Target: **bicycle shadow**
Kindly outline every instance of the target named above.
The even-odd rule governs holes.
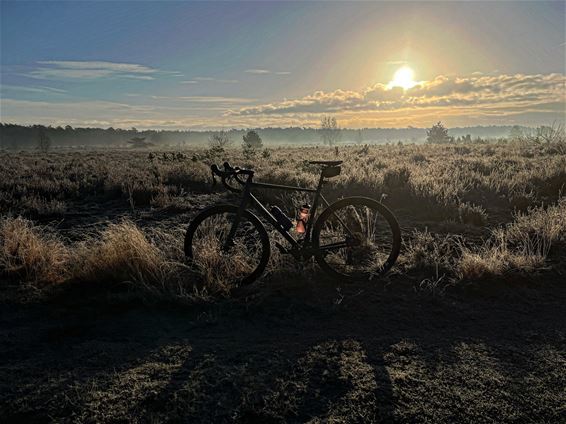
[[[553,291],[551,299],[538,289],[539,299],[499,297],[483,299],[448,297],[439,300],[403,289],[379,288],[361,285],[338,288],[321,279],[311,283],[304,275],[283,285],[262,288],[262,297],[219,302],[200,308],[164,308],[116,307],[103,313],[94,303],[88,313],[72,311],[49,312],[54,305],[46,305],[23,320],[3,314],[4,323],[14,323],[21,340],[0,349],[0,356],[12,365],[4,370],[6,381],[18,374],[0,402],[11,399],[12,417],[71,416],[91,417],[93,421],[136,419],[181,422],[303,422],[307,421],[388,422],[414,418],[416,413],[427,413],[431,421],[440,410],[447,415],[438,421],[450,421],[450,407],[472,404],[479,415],[490,397],[498,396],[503,405],[516,404],[513,396],[535,393],[533,410],[551,420],[552,408],[546,414],[539,405],[548,383],[534,384],[519,379],[541,370],[551,378],[557,350],[564,341],[555,335],[565,328],[559,319],[564,293]],[[443,392],[453,384],[475,394],[467,399]],[[501,389],[497,393],[477,391],[472,385],[482,386],[484,381]],[[421,401],[423,390],[434,391],[430,397]],[[491,419],[502,411],[493,406]],[[45,374],[50,386],[36,377]],[[411,413],[402,407],[408,403],[414,407]],[[489,374],[477,376],[485,368]],[[413,399],[406,393],[417,393]]]

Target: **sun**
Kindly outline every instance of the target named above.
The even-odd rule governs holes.
[[[397,70],[394,75],[392,80],[389,84],[390,88],[396,87],[400,87],[406,90],[415,86],[416,82],[414,80],[414,72],[411,68],[407,66],[403,66],[403,67]]]

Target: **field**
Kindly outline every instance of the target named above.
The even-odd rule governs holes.
[[[0,153],[0,266],[1,276],[0,415],[5,421],[152,422],[392,422],[557,422],[565,419],[566,356],[565,287],[566,259],[566,151],[564,144],[493,143],[463,145],[404,145],[272,148],[247,157],[239,150],[102,150]],[[234,165],[253,168],[259,181],[314,186],[320,169],[308,164],[308,159],[343,159],[342,175],[329,180],[324,192],[331,201],[352,194],[380,199],[396,214],[403,232],[403,247],[395,268],[379,282],[346,284],[329,279],[311,262],[297,264],[274,249],[267,273],[247,290],[234,292],[219,272],[202,276],[186,263],[181,247],[187,224],[204,206],[238,201],[211,180],[210,165],[228,160]],[[305,197],[269,192],[258,196],[293,216]]]

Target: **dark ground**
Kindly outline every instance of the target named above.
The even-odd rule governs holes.
[[[337,291],[329,282],[314,283],[303,280],[260,291],[250,298],[194,306],[158,304],[139,306],[124,293],[101,295],[88,287],[58,290],[46,301],[11,302],[5,295],[0,315],[0,413],[2,422],[36,422],[59,421],[88,422],[432,422],[558,422],[566,420],[566,324],[564,318],[566,294],[563,285],[505,288],[449,293],[441,298],[415,292],[402,282],[379,288],[356,286]]]
[[[272,276],[245,297],[188,304],[158,302],[121,289],[103,290],[99,287],[67,284],[39,294],[4,281],[0,286],[0,422],[258,422],[430,422],[566,422],[566,287],[557,271],[549,272],[533,282],[515,280],[478,282],[466,288],[449,288],[442,296],[416,289],[423,276],[392,275],[385,284],[340,286],[322,277],[319,271],[309,269],[304,272]],[[58,229],[69,237],[81,222],[86,232],[95,223],[79,215],[59,224]],[[128,213],[106,206],[104,219],[115,220]],[[174,216],[144,217],[145,223],[175,221]]]

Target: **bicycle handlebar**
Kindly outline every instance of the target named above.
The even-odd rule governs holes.
[[[225,181],[228,179],[234,179],[242,186],[246,184],[246,182],[242,180],[237,176],[242,175],[247,175],[248,179],[253,177],[254,171],[231,166],[228,162],[224,162],[223,166],[225,170],[223,171],[215,164],[211,165],[211,169],[213,176],[216,175],[220,177],[224,186],[230,191],[238,193],[242,191],[241,189],[238,189],[231,186]]]

